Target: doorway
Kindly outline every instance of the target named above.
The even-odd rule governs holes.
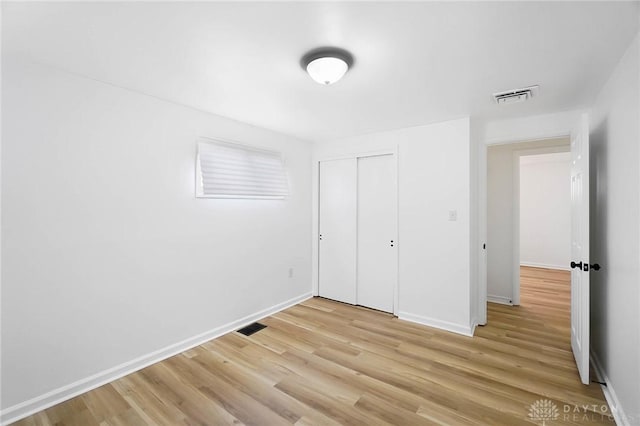
[[[487,150],[487,244],[490,248],[487,254],[487,298],[489,302],[511,305],[520,305],[520,269],[522,260],[528,260],[531,267],[539,257],[521,259],[521,219],[520,178],[521,158],[532,157],[525,164],[545,161],[544,155],[550,154],[569,153],[569,138],[557,138],[555,139],[489,146]],[[533,210],[526,212],[525,219],[530,222],[540,210],[540,203],[549,195],[542,191],[535,197],[528,197],[526,203],[536,202],[528,207]],[[529,172],[526,176],[525,184],[533,190],[542,187],[541,182],[531,181]],[[543,266],[543,262],[538,262],[536,266]],[[529,233],[533,232],[535,237],[535,230],[528,229]],[[532,246],[528,245],[527,250]]]
[[[519,230],[520,239],[519,274],[519,290],[513,292],[519,294],[520,304],[532,306],[537,305],[542,309],[553,309],[559,318],[565,318],[568,324],[570,309],[570,278],[569,265],[571,261],[571,196],[570,189],[571,155],[568,151],[554,153],[519,155]]]
[[[585,384],[589,384],[589,303],[590,271],[601,269],[597,263],[591,264],[589,257],[589,237],[590,231],[589,208],[590,191],[589,172],[589,118],[587,113],[581,113],[572,128],[569,143],[569,151],[571,155],[570,180],[571,220],[570,305],[570,341],[581,382]],[[519,152],[513,151],[513,145],[503,145],[507,151],[511,150],[513,159],[511,166],[515,184],[511,184],[512,194],[509,201],[500,203],[495,201],[509,199],[490,182],[505,184],[506,180],[497,178],[495,171],[509,162],[495,163],[491,166],[490,156],[492,151],[498,152],[499,146],[487,148],[487,190],[486,194],[487,206],[487,241],[494,252],[487,256],[487,300],[512,305],[520,305],[520,246],[519,157],[523,155],[525,149],[532,151],[531,147],[521,144]],[[502,237],[503,241],[511,240],[504,244],[491,246],[491,239],[501,234],[508,234],[510,228],[507,224],[494,220],[499,216],[510,209],[511,239]],[[562,140],[538,141],[549,146],[536,146],[533,150],[542,148],[556,152],[566,152],[567,137]],[[498,289],[506,290],[507,296],[492,295],[491,274],[512,280]],[[507,266],[512,266],[510,274],[491,261],[501,257],[495,254],[505,255]],[[499,253],[506,246],[511,251]],[[534,155],[546,152],[527,152]]]

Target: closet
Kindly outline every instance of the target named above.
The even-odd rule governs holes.
[[[396,164],[394,154],[384,154],[345,159],[321,161],[319,169],[319,270],[319,295],[334,300],[368,307],[387,312],[393,312],[397,275],[397,225]]]

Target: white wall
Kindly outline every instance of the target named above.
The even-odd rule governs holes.
[[[602,270],[591,274],[591,334],[592,348],[609,384],[608,389],[614,397],[614,407],[626,414],[628,424],[640,425],[640,253],[639,245],[640,225],[640,175],[639,170],[640,122],[640,45],[639,34],[635,39],[599,95],[590,115],[591,127],[591,233],[591,262],[601,264]]]
[[[5,420],[95,384],[188,345],[213,336],[231,326],[310,295],[311,163],[310,143],[44,67],[4,60],[2,80],[2,210],[2,406]],[[218,137],[283,151],[290,182],[290,195],[285,201],[196,199],[194,195],[194,167],[197,136]],[[16,409],[16,405],[51,391],[55,394]],[[289,278],[289,267],[294,268],[293,278]]]
[[[470,232],[471,217],[470,204],[470,136],[468,118],[425,127],[411,138],[399,139],[399,251],[400,317],[461,332],[472,333],[470,295],[471,291]],[[457,222],[449,221],[448,213],[452,210],[457,210]]]
[[[566,137],[541,141],[536,141],[489,146],[487,152],[487,296],[490,301],[501,303],[518,303],[518,296],[514,289],[519,281],[519,236],[515,232],[519,227],[519,219],[517,198],[519,190],[518,177],[519,173],[514,169],[519,163],[514,161],[514,155],[528,154],[569,150],[569,141]]]
[[[399,246],[399,317],[429,325],[467,334],[472,332],[470,309],[470,283],[472,271],[470,264],[470,149],[469,120],[465,118],[436,124],[409,128],[315,144],[314,162],[327,158],[346,157],[383,150],[398,151],[399,197]],[[454,222],[448,221],[449,210],[457,210],[458,220]],[[316,181],[314,200],[318,201]],[[318,276],[314,270],[314,280]]]
[[[520,265],[569,270],[569,264],[571,260],[571,228],[570,173],[571,160],[570,153],[557,153],[553,154],[520,156]]]

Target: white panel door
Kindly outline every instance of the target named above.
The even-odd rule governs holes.
[[[588,117],[584,113],[571,135],[571,205],[572,215],[571,250],[572,254],[571,271],[571,345],[580,375],[582,383],[589,384],[589,357],[590,297],[589,214],[589,132]]]
[[[357,304],[387,312],[393,313],[395,285],[397,277],[396,232],[396,215],[397,199],[396,195],[395,160],[393,155],[379,155],[381,156],[363,157],[358,159],[358,196],[357,223],[358,227],[357,246]]]
[[[319,295],[331,299],[352,304],[356,304],[356,219],[357,197],[357,159],[320,161],[319,195]]]

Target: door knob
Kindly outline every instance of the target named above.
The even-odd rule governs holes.
[[[577,267],[577,268],[581,270],[583,265],[582,262],[577,263],[573,261],[572,260],[570,265],[572,269]]]

